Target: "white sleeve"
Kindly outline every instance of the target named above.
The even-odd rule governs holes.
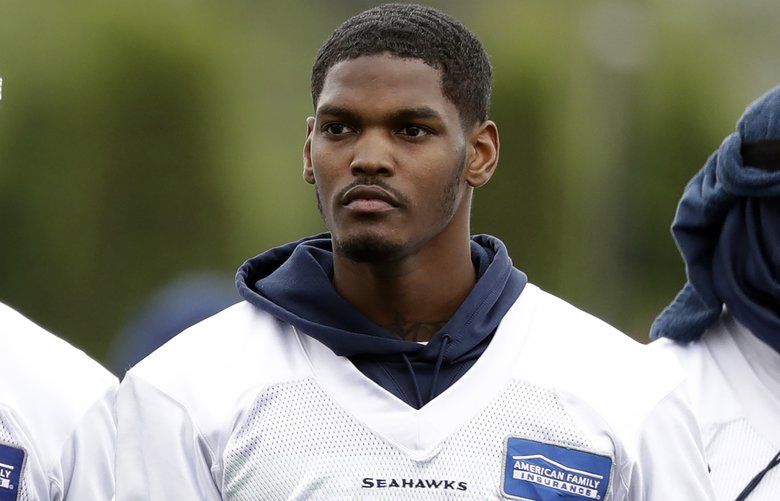
[[[683,393],[679,388],[658,403],[646,419],[642,427],[637,445],[638,457],[631,474],[631,482],[628,499],[632,501],[665,501],[675,499],[690,501],[716,499],[709,476],[698,425]]]
[[[116,385],[114,385],[88,410],[64,445],[60,461],[52,472],[53,490],[58,491],[52,498],[67,501],[94,500],[112,500],[114,493],[114,466],[116,429],[113,413]]]
[[[186,408],[152,385],[130,373],[125,376],[118,393],[116,407],[118,433],[116,463],[116,501],[160,501],[183,500],[218,501],[222,499],[211,472],[215,459],[214,454],[195,426]]]

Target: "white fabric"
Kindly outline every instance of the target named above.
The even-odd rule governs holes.
[[[419,410],[410,407],[360,373],[352,364],[317,341],[243,302],[183,332],[131,370],[121,385],[118,398],[117,501],[137,500],[390,499],[502,499],[506,438],[519,437],[595,453],[613,458],[607,500],[713,499],[695,421],[681,394],[682,373],[674,357],[644,348],[607,325],[529,284],[502,322],[486,352],[460,380]],[[422,479],[463,484],[464,489],[365,488],[372,479]]]
[[[780,354],[756,336],[752,335],[749,330],[732,319],[729,329],[736,344],[744,359],[748,361],[757,378],[767,390],[766,397],[772,402],[774,407],[780,412]]]
[[[51,501],[112,500],[114,484],[113,467],[116,429],[113,417],[113,408],[117,382],[116,378],[80,351],[34,324],[7,306],[0,305],[0,443],[24,450],[26,454],[18,500]]]
[[[780,394],[775,377],[780,369],[780,356],[725,312],[718,323],[707,331],[700,341],[682,346],[664,338],[651,344],[654,348],[675,353],[688,374],[688,388],[701,429],[713,484],[719,501],[732,501],[738,496],[756,474],[761,471],[780,450]],[[780,466],[770,471],[747,499],[751,501],[777,501],[780,497]]]

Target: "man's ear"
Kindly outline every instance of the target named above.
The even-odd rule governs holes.
[[[467,162],[465,173],[465,180],[472,187],[479,187],[487,183],[492,176],[496,168],[499,156],[500,144],[498,130],[496,125],[493,121],[487,120],[473,129],[469,135]]]
[[[315,181],[311,158],[311,142],[315,121],[315,117],[307,117],[307,135],[303,151],[303,177],[306,182],[314,185]]]

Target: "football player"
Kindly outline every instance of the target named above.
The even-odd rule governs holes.
[[[780,324],[780,90],[779,86],[761,97],[748,108],[737,123],[737,130],[727,137],[687,186],[678,207],[672,230],[685,263],[688,280],[681,292],[652,325],[651,336],[665,338],[652,345],[678,355],[689,375],[689,385],[700,424],[716,495],[723,500],[780,500]]]
[[[407,499],[593,499],[632,500],[709,499],[711,495],[696,424],[681,391],[682,371],[672,355],[648,351],[613,328],[537,288],[513,266],[503,242],[489,235],[469,236],[472,191],[489,181],[499,160],[498,126],[487,118],[492,81],[489,60],[480,41],[458,21],[432,8],[408,4],[389,4],[370,9],[343,22],[320,49],[313,66],[311,85],[314,107],[303,152],[303,178],[315,188],[319,210],[330,233],[313,236],[263,252],[240,267],[236,282],[245,301],[183,332],[132,369],[122,383],[117,402],[118,423],[117,490],[118,500]]]
[[[109,501],[114,493],[114,451],[116,428],[113,415],[114,399],[118,382],[115,377],[80,351],[49,333],[7,306],[0,304],[0,441],[0,501]]]

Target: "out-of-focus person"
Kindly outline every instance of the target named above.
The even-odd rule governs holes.
[[[687,283],[674,300],[654,322],[651,332],[655,347],[675,353],[688,372],[688,386],[700,424],[713,483],[720,500],[777,501],[780,496],[780,88],[776,87],[750,105],[737,123],[737,131],[728,136],[686,187],[672,226],[673,234],[686,265]]]
[[[239,301],[239,297],[229,277],[222,276],[217,273],[201,271],[189,273],[168,283],[150,297],[129,319],[113,342],[110,350],[108,367],[121,378],[127,370],[182,331]]]

